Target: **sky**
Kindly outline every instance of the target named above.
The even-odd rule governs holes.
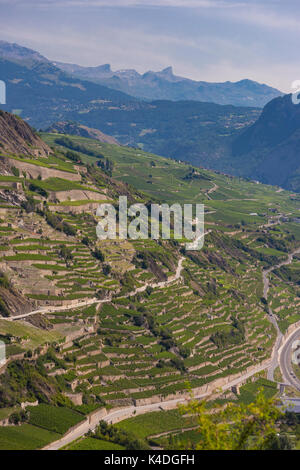
[[[175,74],[194,79],[214,82],[235,81],[247,78],[290,92],[292,82],[300,79],[300,62],[298,58],[298,45],[300,41],[300,0],[294,0],[20,0],[0,0],[0,39],[16,43],[37,50],[49,59],[89,66],[110,63],[113,70],[133,68],[142,73],[149,70],[158,71],[172,64]]]

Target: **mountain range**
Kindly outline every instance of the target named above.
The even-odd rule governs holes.
[[[113,71],[109,63],[94,67],[87,67],[55,61],[53,65],[77,79],[93,82],[144,100],[170,100],[174,101],[185,100],[212,102],[219,104],[241,106],[263,107],[269,101],[275,97],[283,95],[280,91],[267,85],[246,79],[235,82],[212,83],[203,81],[197,81],[174,75],[171,65],[158,72],[148,71],[142,75],[133,69],[128,69]],[[51,63],[47,58],[34,50],[4,41],[0,41],[0,57],[12,61],[20,62],[32,65],[38,62]]]
[[[32,126],[44,129],[59,121],[72,121],[101,131],[112,136],[122,144],[141,147],[146,150],[173,158],[189,161],[205,166],[209,159],[218,159],[228,154],[232,136],[236,135],[245,127],[255,122],[262,110],[255,108],[249,108],[195,101],[142,101],[123,92],[71,76],[37,53],[19,46],[3,44],[0,50],[0,76],[7,84],[7,105],[2,105],[2,109],[18,114]]]
[[[263,84],[247,79],[236,82],[212,83],[201,81],[197,81],[174,75],[172,67],[168,67],[158,72],[149,71],[143,74],[139,74],[136,70],[131,69],[127,70],[112,71],[110,64],[101,65],[97,67],[84,67],[74,64],[70,64],[55,62],[56,66],[75,77],[101,84],[124,92],[138,98],[149,100],[190,100],[210,102],[226,105],[262,107],[269,101],[275,97],[282,95],[280,91]]]

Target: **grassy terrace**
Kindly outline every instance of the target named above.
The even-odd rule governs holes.
[[[120,422],[115,426],[120,429],[129,432],[146,440],[153,445],[159,446],[167,450],[170,444],[174,446],[175,442],[179,446],[184,443],[188,444],[192,448],[199,440],[198,422],[196,416],[184,416],[177,410],[152,412],[130,418]],[[259,389],[263,388],[265,396],[269,398],[274,397],[277,392],[277,386],[275,383],[262,378],[258,378],[253,381],[250,380],[240,388],[240,394],[234,397],[234,400],[243,403],[248,404],[254,401]],[[213,410],[217,404],[224,405],[230,399],[225,394],[223,398],[210,401],[208,406]]]
[[[35,328],[29,324],[26,324],[8,321],[4,319],[0,319],[0,335],[6,337],[11,335],[15,338],[17,342],[12,344],[7,343],[7,354],[10,356],[18,353],[23,351],[34,350],[40,345],[47,343],[59,342],[63,340],[63,336],[59,332],[55,331],[49,331]]]
[[[53,232],[40,217],[35,216],[34,221],[30,215],[23,214],[23,218],[29,229],[39,227],[39,231],[43,231],[43,236],[36,234],[36,238],[27,237],[22,234],[21,230],[7,226],[9,222],[15,220],[12,213],[7,219],[0,224],[0,234],[3,228],[3,243],[0,254],[2,261],[6,263],[19,263],[20,268],[32,278],[36,278],[37,288],[40,284],[40,292],[32,292],[32,284],[28,281],[27,295],[31,298],[41,300],[50,300],[61,299],[62,294],[65,298],[72,298],[93,297],[99,289],[104,288],[110,290],[119,285],[118,281],[109,278],[102,273],[102,263],[92,255],[93,248],[85,245],[80,241],[87,236],[91,241],[96,239],[95,229],[96,221],[87,215],[78,215],[62,214],[61,218],[78,232],[79,238],[65,237],[57,233],[53,239]],[[65,259],[61,249],[62,245],[69,251],[72,259]],[[111,259],[107,249],[107,260]],[[26,289],[26,280],[24,284]]]
[[[34,182],[35,185],[47,191],[53,191],[57,192],[61,191],[78,190],[83,190],[95,192],[99,192],[96,189],[90,186],[86,186],[75,181],[70,181],[60,178],[53,177],[42,181],[38,180],[29,180],[29,183]]]
[[[73,166],[72,162],[68,161],[63,155],[58,156],[50,155],[46,158],[40,157],[30,158],[13,155],[11,155],[10,158],[26,163],[29,163],[38,166],[60,170],[66,172],[73,173],[77,173]]]
[[[237,271],[245,277],[242,286],[239,277],[227,274],[216,266],[211,266],[211,273],[207,269],[202,269],[190,261],[186,261],[185,269],[192,273],[194,282],[205,283],[214,275],[218,288],[218,294],[213,297],[208,293],[204,298],[194,293],[188,285],[177,284],[148,294],[139,295],[133,298],[116,300],[111,304],[103,305],[99,311],[92,307],[78,311],[59,312],[49,318],[56,326],[60,323],[76,324],[80,318],[92,323],[96,315],[98,319],[98,330],[87,339],[83,337],[75,342],[73,347],[63,351],[63,357],[68,359],[66,373],[70,386],[76,376],[78,380],[76,391],[84,391],[103,398],[108,402],[129,396],[136,399],[146,398],[159,394],[164,396],[185,389],[187,379],[194,386],[200,386],[217,378],[241,371],[257,362],[269,357],[275,334],[263,311],[263,306],[258,306],[262,291],[259,268],[249,271],[237,262],[235,267]],[[178,363],[178,353],[166,344],[161,336],[155,336],[147,324],[134,324],[141,315],[141,305],[144,312],[150,313],[156,319],[156,328],[169,331],[177,349],[187,349],[188,358],[181,358],[182,363]],[[245,335],[244,339],[227,343],[227,334],[232,332],[232,315],[237,316],[244,325]],[[217,345],[210,339],[214,334],[223,330],[225,334],[225,345]],[[229,291],[236,291],[236,298],[228,299]],[[247,313],[252,308],[251,316]]]

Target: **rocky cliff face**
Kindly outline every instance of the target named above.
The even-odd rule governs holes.
[[[51,153],[51,149],[39,138],[28,124],[16,116],[14,115],[0,110],[0,153],[5,155],[10,154],[18,154],[47,157]]]
[[[34,303],[29,301],[28,299],[19,292],[14,289],[5,289],[2,287],[0,287],[0,307],[1,313],[0,317],[12,316],[25,314],[33,310],[34,306]]]

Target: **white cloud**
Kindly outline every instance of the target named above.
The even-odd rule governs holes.
[[[89,8],[90,7],[108,7],[112,8],[121,7],[171,7],[194,8],[229,8],[246,5],[246,0],[242,1],[232,0],[59,0],[0,0],[0,3],[7,4],[19,4],[23,6],[29,5],[33,5],[36,7],[46,7],[51,8],[55,7],[74,6]]]
[[[191,39],[185,38],[181,39],[172,35],[152,34],[133,29],[121,31],[112,27],[103,26],[97,31],[87,34],[65,28],[64,35],[55,35],[54,31],[33,30],[29,27],[20,29],[3,25],[1,29],[2,35],[7,40],[16,42],[39,51],[52,60],[81,63],[81,65],[92,66],[108,62],[112,63],[114,68],[127,68],[131,66],[143,72],[154,64],[159,68],[172,64],[172,51],[179,47],[197,47],[197,43]]]
[[[297,15],[289,16],[285,12],[277,11],[257,5],[253,6],[249,5],[248,9],[236,11],[230,11],[230,18],[235,20],[240,23],[244,23],[257,26],[261,28],[278,29],[283,30],[287,32],[293,31],[300,32],[300,21],[297,17]]]
[[[14,4],[26,9],[26,6],[44,9],[55,9],[67,7],[82,8],[86,9],[98,7],[114,8],[153,7],[188,8],[197,10],[206,9],[206,10],[213,9],[215,14],[219,17],[222,15],[224,20],[232,20],[238,23],[243,23],[251,25],[255,25],[262,28],[300,31],[300,21],[295,14],[288,14],[288,10],[276,0],[0,0],[0,4],[5,4],[10,5]],[[285,0],[285,7],[291,6],[293,0]]]

